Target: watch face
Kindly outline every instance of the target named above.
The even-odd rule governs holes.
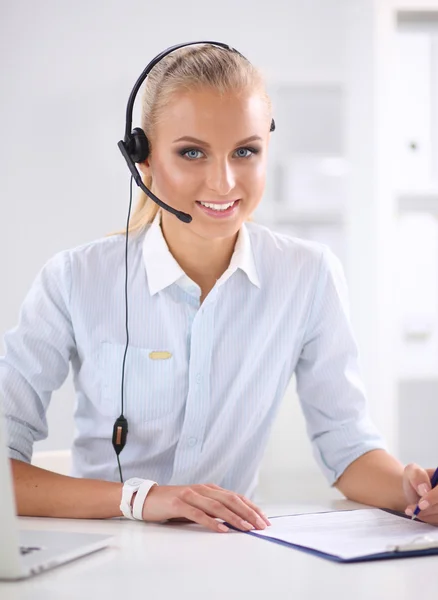
[[[131,478],[126,481],[126,484],[133,487],[138,487],[143,483],[143,479],[139,478]]]

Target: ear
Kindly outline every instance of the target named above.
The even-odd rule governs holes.
[[[151,168],[149,158],[148,158],[143,161],[144,162],[137,163],[137,167],[138,167],[142,175],[146,177],[150,177],[152,173],[151,172]]]

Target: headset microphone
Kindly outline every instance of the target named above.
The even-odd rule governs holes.
[[[127,148],[127,144],[123,141],[119,141],[118,146],[125,159],[128,166],[136,183],[145,194],[161,207],[173,214],[184,223],[189,223],[193,220],[189,214],[179,211],[168,205],[161,200],[150,190],[146,187],[142,181],[141,176]],[[144,136],[144,132],[138,128],[136,129],[141,131]]]
[[[126,112],[125,134],[124,139],[118,142],[118,146],[126,162],[135,182],[142,191],[160,207],[175,215],[178,219],[185,223],[190,223],[192,219],[191,215],[177,210],[162,201],[149,189],[144,184],[135,163],[143,162],[149,154],[149,144],[145,132],[140,128],[134,128],[131,132],[133,108],[136,96],[141,86],[155,65],[159,62],[166,56],[174,51],[184,47],[201,44],[211,44],[239,54],[237,50],[222,42],[206,41],[193,41],[172,46],[163,51],[149,62],[137,80],[131,92],[128,102]]]

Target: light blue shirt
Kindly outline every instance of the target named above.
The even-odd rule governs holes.
[[[252,497],[257,481],[257,472],[275,415],[294,371],[297,379],[297,388],[314,454],[329,483],[334,483],[350,463],[366,452],[385,445],[368,417],[365,395],[357,363],[357,351],[349,323],[346,284],[339,261],[327,247],[276,233],[251,221],[241,228],[229,267],[200,306],[200,287],[187,277],[169,251],[161,231],[160,214],[142,235],[132,236],[129,243],[129,325],[130,339],[125,372],[125,414],[129,424],[128,442],[120,455],[124,478],[138,475],[165,484],[213,483]],[[124,278],[124,235],[115,235],[58,254],[44,266],[23,303],[18,326],[5,335],[5,356],[0,359],[0,395],[3,399],[11,457],[30,462],[33,442],[47,437],[46,411],[53,391],[62,385],[72,364],[76,396],[72,475],[119,481],[118,467],[111,439],[113,425],[121,410],[121,371],[125,342]]]

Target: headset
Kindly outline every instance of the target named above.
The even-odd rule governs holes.
[[[156,64],[160,62],[164,57],[181,48],[201,44],[207,44],[219,47],[231,52],[238,54],[247,60],[241,53],[227,44],[221,42],[207,41],[193,41],[174,45],[164,50],[149,62],[137,80],[132,90],[127,103],[125,131],[124,139],[117,144],[127,164],[132,176],[130,182],[130,200],[127,220],[125,240],[125,315],[126,343],[122,366],[121,391],[121,412],[114,424],[112,442],[117,458],[120,480],[123,484],[123,478],[119,455],[126,443],[128,431],[128,423],[124,413],[124,384],[125,362],[129,343],[127,283],[128,279],[128,232],[132,201],[132,183],[133,179],[142,191],[159,206],[171,213],[184,223],[190,223],[192,219],[191,215],[175,209],[158,198],[143,182],[135,163],[141,163],[148,157],[150,148],[147,137],[143,129],[138,127],[132,129],[132,118],[134,102],[140,87]],[[273,118],[270,127],[271,132],[275,130],[275,122]]]

